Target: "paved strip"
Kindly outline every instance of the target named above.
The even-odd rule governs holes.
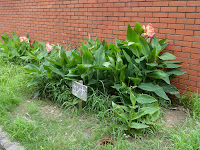
[[[24,148],[23,147],[18,144],[20,143],[12,142],[11,142],[5,132],[2,131],[2,127],[0,125],[0,150],[24,150]]]

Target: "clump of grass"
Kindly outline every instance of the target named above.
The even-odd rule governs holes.
[[[180,100],[180,103],[184,105],[184,107],[190,109],[191,113],[192,111],[193,118],[197,118],[200,114],[200,94],[198,93],[186,93],[188,94],[183,94]]]
[[[180,125],[173,128],[169,133],[170,140],[172,144],[168,146],[172,149],[185,150],[196,150],[200,149],[200,132],[199,121],[198,121],[195,119],[192,118],[186,121],[185,121],[183,125]]]

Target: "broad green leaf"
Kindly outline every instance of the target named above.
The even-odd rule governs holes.
[[[168,77],[168,73],[167,75],[164,71],[160,70],[154,70],[153,72],[148,74],[147,76],[155,79],[162,79]]]
[[[51,71],[57,74],[62,76],[63,77],[66,75],[59,69],[51,65],[48,67],[52,70]]]
[[[130,56],[123,50],[123,53],[125,57],[129,63],[132,63]]]
[[[154,63],[157,57],[157,55],[156,48],[154,47],[150,54],[148,56],[148,62],[150,63]]]
[[[166,73],[169,75],[173,75],[171,74],[177,75],[181,75],[185,73],[186,73],[186,72],[179,69],[169,69],[171,70],[167,70]]]
[[[111,64],[110,62],[104,62],[103,65],[104,66],[108,68],[110,68]]]
[[[66,54],[63,46],[61,46],[61,49],[59,55],[60,53],[60,57],[61,57],[68,63],[70,63],[69,59]]]
[[[143,107],[145,108],[141,108],[144,112],[146,114],[150,114],[151,115],[156,112],[159,111],[160,108],[158,107]]]
[[[41,84],[41,81],[39,79],[35,79],[31,81],[27,84],[27,87],[29,87],[33,85]]]
[[[130,98],[133,108],[135,106],[136,102],[136,98],[132,92],[130,90]]]
[[[123,69],[120,73],[120,81],[123,82],[125,81],[125,73]]]
[[[150,49],[147,42],[144,38],[140,36],[139,41],[142,45],[142,53],[144,56],[148,56],[150,53]]]
[[[141,48],[140,50],[137,46],[131,45],[130,48],[131,51],[135,56],[140,57],[141,53]],[[138,44],[140,44],[139,42]]]
[[[113,88],[117,90],[118,92],[120,90],[122,85],[120,84],[115,84],[114,82],[114,86],[110,86]]]
[[[146,65],[153,67],[158,66],[158,64],[156,63],[146,63]]]
[[[124,112],[123,108],[119,105],[118,105],[113,102],[112,103],[112,107],[113,107],[115,112],[120,113],[124,113]]]
[[[161,51],[161,47],[159,43],[158,38],[154,35],[152,40],[152,44],[151,42],[153,49],[155,46],[157,53]]]
[[[164,99],[169,100],[170,100],[164,91],[163,88],[158,85],[155,85],[151,83],[142,83],[137,87],[139,88],[146,91],[151,91],[155,93],[157,95]]]
[[[137,43],[139,40],[139,38],[137,34],[134,30],[132,30],[130,25],[128,25],[127,32],[127,40],[129,40],[129,41]]]
[[[127,77],[132,81],[133,81],[135,85],[136,85],[142,81],[143,80],[139,78]]]
[[[130,124],[130,128],[139,129],[148,128],[150,126],[140,123],[133,122]]]
[[[178,98],[180,98],[180,94],[178,90],[175,86],[167,84],[162,84],[164,83],[160,84],[160,85],[166,93],[168,93],[174,95]]]
[[[62,66],[62,64],[60,62],[48,59],[47,57],[46,60],[55,65]]]
[[[177,58],[177,57],[172,54],[171,54],[167,52],[158,57],[161,59],[164,60],[173,60]]]
[[[91,52],[87,50],[86,49],[83,55],[82,62],[82,64],[93,64],[93,57]]]
[[[95,64],[101,66],[103,63],[103,61],[105,57],[105,51],[103,46],[100,46],[100,48],[98,48],[94,55],[95,60]]]
[[[167,39],[167,38],[161,40],[160,39],[159,44],[164,44]]]
[[[138,59],[135,59],[136,64],[137,63],[140,63],[142,61],[147,57],[145,56],[142,57]]]
[[[166,64],[165,68],[178,68],[182,66],[183,65],[171,64]]]
[[[137,102],[141,104],[152,103],[157,101],[155,98],[149,95],[145,94],[139,94],[136,99]]]
[[[24,67],[24,68],[28,73],[37,72],[38,74],[39,70],[39,69],[36,65],[32,64],[29,64]]]
[[[142,117],[142,116],[146,115],[142,109],[138,109],[140,110],[136,113],[132,115],[131,120],[135,120]]]
[[[165,48],[168,44],[169,43],[163,43],[165,44],[161,44],[161,49],[164,50]]]
[[[144,30],[140,24],[141,23],[137,22],[136,23],[134,30],[137,34],[141,35],[144,31]]]
[[[161,79],[163,80],[168,84],[170,84],[170,80],[168,76],[166,77]]]

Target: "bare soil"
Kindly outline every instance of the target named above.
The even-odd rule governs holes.
[[[170,127],[178,125],[185,121],[186,119],[190,117],[189,114],[189,113],[183,106],[179,106],[173,107],[173,106],[171,107],[166,110],[165,111],[164,121],[166,122],[166,127]]]

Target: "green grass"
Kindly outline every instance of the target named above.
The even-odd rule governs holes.
[[[102,110],[106,109],[105,105],[106,97],[96,96],[96,101],[93,101],[95,95],[91,96],[89,100],[85,105],[90,105],[94,107],[84,109],[82,113],[77,114],[74,106],[69,109],[62,108],[60,104],[44,99],[32,99],[35,89],[26,86],[29,79],[22,66],[0,61],[0,123],[3,127],[3,129],[9,133],[11,139],[19,142],[28,150],[91,150],[100,149],[98,145],[99,140],[106,137],[110,137],[116,141],[116,149],[123,150],[130,150],[134,149],[139,150],[149,150],[156,149],[154,150],[168,149],[193,150],[200,149],[200,131],[198,114],[199,106],[199,100],[197,96],[192,105],[192,110],[195,110],[196,114],[194,118],[190,118],[182,124],[171,128],[167,128],[163,126],[158,127],[154,130],[149,130],[145,135],[137,135],[134,137],[130,137],[124,134],[121,129],[115,130],[109,124],[115,122],[113,115],[108,116],[107,113],[103,112],[97,113],[99,109]],[[114,149],[109,144],[103,147],[106,150]]]

